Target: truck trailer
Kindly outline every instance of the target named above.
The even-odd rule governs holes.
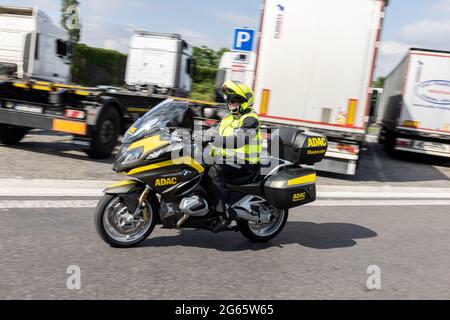
[[[450,52],[424,49],[412,48],[400,63],[388,76],[385,81],[383,98],[381,108],[381,126],[379,141],[384,144],[388,151],[396,150],[400,151],[425,154],[435,156],[450,158]]]
[[[378,0],[265,0],[261,16],[254,87],[255,91],[255,106],[263,121],[277,125],[294,126],[316,131],[325,134],[329,141],[329,146],[325,159],[315,167],[319,170],[351,175],[355,174],[361,148],[369,119],[369,110],[371,102],[371,85],[386,2]]]

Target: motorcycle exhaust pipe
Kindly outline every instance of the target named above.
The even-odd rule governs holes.
[[[180,218],[180,219],[177,223],[177,228],[181,228],[184,223],[188,220],[189,216],[190,215],[184,214],[182,218]]]

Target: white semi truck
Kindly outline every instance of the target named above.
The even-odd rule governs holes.
[[[8,6],[0,6],[0,73],[4,75],[14,74],[20,78],[36,79],[48,81],[54,81],[62,83],[70,82],[71,45],[69,41],[69,36],[65,30],[54,25],[49,17],[43,12],[37,8],[28,8]]]
[[[385,80],[384,93],[381,108],[381,128],[379,140],[384,143],[387,150],[396,150],[450,158],[450,52],[438,51],[423,49],[410,49],[407,55]]]
[[[324,133],[329,138],[329,147],[325,159],[315,167],[319,170],[355,175],[359,155],[369,119],[369,112],[371,101],[371,85],[386,2],[378,0],[265,0],[261,17],[255,77],[255,106],[264,122],[280,125],[296,126]]]
[[[184,96],[188,96],[191,90],[194,67],[192,56],[193,51],[191,45],[182,39],[180,35],[176,34],[168,34],[143,31],[136,31],[130,40],[129,51],[125,79],[127,85],[140,88],[144,87],[151,92]]]

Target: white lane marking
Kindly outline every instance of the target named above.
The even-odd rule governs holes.
[[[341,198],[350,199],[399,199],[397,200],[406,199],[450,199],[450,193],[425,193],[403,192],[395,192],[393,189],[393,192],[329,192],[321,192],[317,194],[317,199],[343,199]]]
[[[24,187],[22,188],[0,188],[0,196],[12,197],[19,196],[47,197],[94,197],[101,196],[103,189],[77,188],[30,188]]]
[[[15,208],[13,209],[21,208],[28,209],[37,208],[35,209],[42,208],[95,208],[98,202],[97,200],[27,200],[23,201],[15,200],[7,200],[5,201],[0,201],[0,209],[10,209]]]
[[[450,200],[318,200],[304,206],[307,207],[326,207],[330,206],[339,207],[368,206],[450,206]],[[96,200],[28,200],[24,201],[12,200],[0,201],[0,210],[5,211],[8,209],[48,209],[71,208],[96,208],[98,201]]]
[[[314,206],[318,207],[327,206],[341,207],[364,206],[450,206],[450,200],[383,200],[378,200],[318,200],[309,204],[304,205],[306,206]]]

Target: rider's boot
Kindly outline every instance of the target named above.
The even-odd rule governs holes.
[[[225,208],[225,212],[220,212],[219,215],[220,222],[218,222],[214,228],[212,230],[213,232],[217,232],[229,230],[228,226],[230,225],[233,220],[237,220],[237,216],[238,217],[236,212],[233,208],[226,204]]]

